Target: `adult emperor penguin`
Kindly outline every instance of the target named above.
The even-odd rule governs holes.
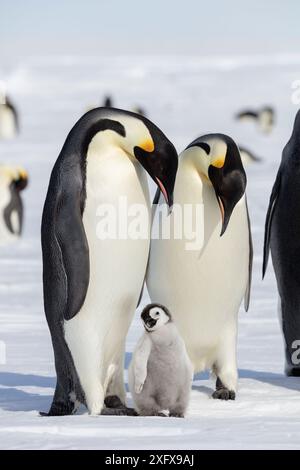
[[[80,402],[86,404],[90,414],[123,414],[131,412],[126,409],[123,369],[125,338],[140,294],[146,270],[150,241],[151,205],[148,192],[147,173],[162,190],[169,205],[172,206],[173,192],[178,162],[176,150],[164,134],[148,119],[130,112],[112,108],[97,108],[85,114],[75,125],[69,134],[53,169],[43,212],[42,231],[44,299],[45,311],[52,338],[57,376],[57,385],[49,415],[73,414]],[[144,236],[99,235],[99,225],[102,208],[112,213],[111,225],[118,216],[117,223],[129,216],[133,217],[138,209],[143,210]],[[118,213],[120,201],[126,199],[128,213]]]
[[[186,345],[196,373],[211,367],[217,378],[216,389],[212,397],[222,399],[234,399],[237,386],[237,363],[236,359],[237,317],[242,298],[245,297],[245,308],[248,309],[252,266],[252,246],[249,219],[245,194],[246,176],[237,146],[231,138],[222,134],[209,134],[196,139],[181,153],[174,192],[174,205],[172,213],[169,217],[162,211],[163,201],[157,194],[155,202],[159,204],[155,212],[150,256],[147,274],[147,285],[151,300],[167,306],[172,314]],[[156,228],[160,222],[160,231]],[[193,239],[195,232],[198,236]]]
[[[266,218],[264,250],[263,277],[266,271],[270,248],[276,278],[279,296],[278,301],[278,308],[285,344],[285,371],[288,376],[300,376],[299,344],[300,338],[300,261],[299,257],[300,251],[300,188],[299,184],[300,178],[300,111],[298,111],[295,120],[293,131],[290,139],[283,150],[281,162],[271,194]]]
[[[0,165],[0,215],[1,213],[0,222],[0,244],[5,244],[8,242],[16,240],[21,235],[23,224],[23,202],[20,193],[27,185],[28,181],[28,177],[26,172],[23,168],[14,166]]]
[[[9,139],[14,138],[18,131],[18,115],[16,110],[14,106],[7,95],[6,90],[5,84],[2,82],[0,82],[0,139]]]

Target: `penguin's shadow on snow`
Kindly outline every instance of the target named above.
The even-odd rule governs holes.
[[[37,375],[5,372],[0,372],[0,408],[6,411],[47,411],[51,405],[56,382],[56,378]],[[256,381],[291,390],[300,392],[300,379],[296,377],[287,377],[282,374],[267,372],[245,369],[239,369],[239,379],[252,379]],[[51,388],[53,392],[50,394],[41,395],[37,393],[21,390],[16,387],[28,387]],[[213,381],[211,388],[205,385],[194,384],[192,389],[210,396],[213,391]],[[200,382],[209,379],[209,373],[205,373],[194,375],[194,381]],[[127,370],[131,359],[131,353],[126,353],[125,360],[125,367]],[[85,413],[86,409],[81,409],[79,413]],[[129,389],[126,383],[127,390]]]
[[[239,380],[246,379],[251,379],[256,381],[283,388],[295,391],[300,391],[300,379],[297,377],[288,377],[283,374],[245,369],[239,369],[238,373],[239,377]],[[193,384],[192,389],[205,394],[209,396],[213,393],[214,389],[214,381],[215,380],[211,379],[212,384],[211,388],[203,385]],[[194,381],[209,380],[209,375],[208,371],[203,373],[197,374],[194,377]]]
[[[55,377],[50,377],[28,374],[4,372],[0,372],[0,408],[7,411],[46,411],[50,404],[52,399],[52,395],[41,395],[37,393],[21,390],[15,387],[29,387],[50,388],[54,389],[56,382]]]
[[[5,372],[0,372],[0,409],[7,411],[40,411],[47,412],[51,405],[56,383],[56,377],[51,377],[29,374]],[[30,391],[21,390],[16,387],[33,387],[54,389],[52,393],[43,395]],[[126,352],[125,359],[125,369],[127,370],[131,361],[132,353]],[[80,407],[76,414],[81,414],[86,413],[85,407]],[[126,389],[128,392],[128,386],[126,383]]]

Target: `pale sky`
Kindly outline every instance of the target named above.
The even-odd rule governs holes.
[[[300,52],[300,4],[299,0],[252,0],[246,1],[234,0],[75,0],[0,0],[0,54],[4,56],[12,54],[26,55],[39,54],[85,54],[140,53],[182,53],[186,54],[235,52],[239,53],[274,52]]]

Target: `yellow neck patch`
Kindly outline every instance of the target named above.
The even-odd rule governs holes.
[[[146,139],[138,145],[139,147],[148,152],[153,152],[154,150],[154,144],[152,139]]]
[[[219,168],[222,168],[224,166],[225,160],[225,156],[223,156],[215,158],[213,162],[212,161],[212,166]]]

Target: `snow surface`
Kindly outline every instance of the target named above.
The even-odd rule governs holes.
[[[300,448],[300,379],[283,376],[283,345],[277,314],[276,286],[271,266],[263,283],[261,279],[262,249],[264,221],[269,196],[283,147],[289,137],[297,107],[291,102],[292,82],[299,79],[300,55],[285,55],[273,56],[229,57],[124,57],[106,58],[84,57],[37,57],[13,61],[8,59],[0,64],[0,78],[7,80],[10,91],[20,110],[22,133],[14,142],[0,142],[0,162],[23,164],[30,173],[30,185],[24,194],[26,207],[26,220],[24,238],[16,244],[0,248],[0,340],[6,343],[7,363],[0,366],[0,449],[82,449],[101,448],[191,449]],[[40,225],[42,207],[51,169],[69,130],[87,107],[100,104],[105,93],[111,93],[118,107],[129,108],[138,105],[144,106],[150,118],[159,125],[180,150],[198,135],[216,131],[228,133],[238,142],[264,158],[264,163],[248,166],[248,194],[254,242],[254,264],[252,298],[250,312],[240,314],[238,357],[240,381],[236,402],[223,402],[212,400],[213,383],[205,373],[195,378],[188,415],[186,419],[130,417],[90,417],[84,408],[76,416],[51,418],[39,417],[38,410],[48,411],[55,384],[55,373],[50,338],[43,311],[41,272]],[[261,135],[252,123],[236,123],[233,118],[234,113],[244,107],[258,107],[265,104],[274,105],[278,113],[277,127],[269,137]],[[138,311],[127,339],[126,369],[132,352],[141,331]],[[145,293],[141,307],[149,301]]]

